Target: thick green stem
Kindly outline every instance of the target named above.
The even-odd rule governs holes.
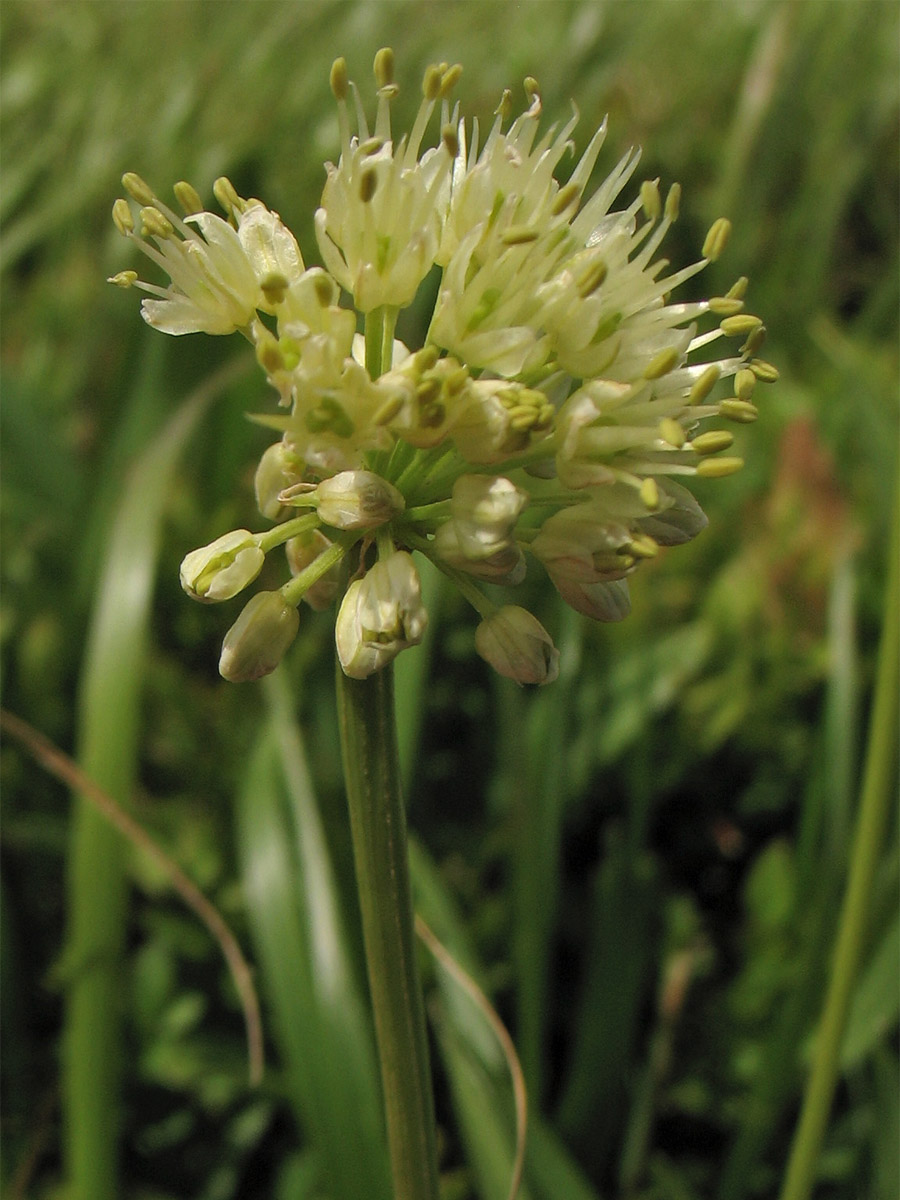
[[[394,714],[393,677],[390,666],[363,680],[348,679],[338,666],[337,686],[342,747],[368,974],[382,1079],[389,1149],[396,1200],[437,1200],[438,1193],[434,1114],[421,988],[416,965],[405,814],[401,795]]]
[[[895,507],[885,614],[862,791],[845,897],[840,919],[831,974],[808,1083],[786,1173],[781,1200],[809,1200],[815,1181],[817,1164],[826,1129],[838,1073],[841,1044],[864,943],[870,896],[887,819],[896,791],[898,699],[898,655],[900,651],[900,515]]]

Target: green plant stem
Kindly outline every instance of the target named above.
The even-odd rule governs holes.
[[[437,1200],[438,1193],[434,1113],[421,989],[416,964],[405,816],[401,794],[394,713],[393,676],[390,666],[361,681],[346,677],[337,666],[337,686],[342,749],[367,966],[381,1072],[395,1200]]]
[[[900,516],[895,502],[894,522],[889,551],[889,577],[874,699],[858,819],[853,844],[847,887],[839,924],[831,974],[800,1118],[796,1129],[780,1200],[808,1200],[815,1181],[817,1162],[826,1129],[838,1073],[841,1044],[864,943],[870,895],[892,800],[897,762],[898,684],[898,657],[900,650]]]

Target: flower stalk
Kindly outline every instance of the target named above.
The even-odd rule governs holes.
[[[434,1111],[421,988],[417,971],[407,847],[406,821],[401,793],[394,710],[392,667],[388,667],[362,679],[348,678],[338,666],[336,673],[342,750],[368,974],[382,1080],[388,1143],[396,1200],[437,1200],[438,1193]]]

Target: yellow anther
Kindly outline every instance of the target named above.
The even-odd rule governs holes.
[[[743,299],[746,293],[749,282],[747,276],[741,276],[729,290],[726,294],[729,298]]]
[[[391,47],[383,47],[377,51],[374,59],[373,68],[376,83],[379,88],[386,88],[394,83],[394,54]]]
[[[144,206],[152,206],[155,201],[155,197],[149,185],[137,174],[133,172],[127,172],[122,177],[122,183],[127,192],[140,204]]]
[[[692,439],[691,446],[694,452],[702,456],[717,454],[731,446],[734,440],[733,434],[726,430],[710,430]]]
[[[130,207],[127,201],[123,198],[119,198],[114,203],[112,211],[112,215],[114,223],[119,232],[126,236],[132,233],[134,229],[134,222]]]
[[[142,232],[143,236],[152,236],[163,239],[171,238],[175,232],[172,225],[164,215],[156,209],[151,207],[141,208]]]
[[[132,270],[124,270],[109,278],[106,281],[122,288],[130,288],[138,278],[137,272]]]
[[[199,195],[192,185],[186,181],[178,181],[173,188],[174,193],[184,213],[189,216],[203,211],[204,206]]]
[[[337,298],[337,288],[330,276],[323,272],[318,272],[314,275],[313,282],[313,288],[318,302],[322,308],[326,308],[335,303]]]
[[[739,471],[744,465],[743,459],[736,457],[720,457],[716,458],[703,458],[697,465],[695,469],[697,475],[703,478],[713,479],[726,477]]]
[[[441,381],[433,375],[422,380],[416,387],[416,393],[417,401],[422,405],[429,404],[436,400],[441,391]]]
[[[676,347],[669,347],[655,355],[643,372],[643,378],[650,380],[658,379],[667,374],[676,367],[680,359],[680,353]]]
[[[553,425],[555,419],[556,411],[553,405],[548,402],[541,406],[534,424],[535,430],[543,431],[549,428]]]
[[[752,423],[758,418],[759,412],[756,406],[749,401],[737,398],[728,398],[720,402],[719,409],[720,415],[739,423]]]
[[[626,548],[629,553],[637,558],[650,559],[656,557],[659,551],[659,545],[657,541],[648,535],[639,533],[634,535]]]
[[[418,370],[423,373],[433,368],[438,361],[440,353],[437,347],[433,345],[427,345],[415,353],[415,365]]]
[[[440,90],[440,94],[441,98],[446,98],[450,93],[458,81],[463,71],[462,65],[457,63],[444,70],[441,81]]]
[[[465,388],[468,383],[470,378],[468,369],[464,366],[459,366],[458,368],[447,375],[445,381],[445,385],[446,391],[449,396],[455,396]]]
[[[641,204],[646,217],[651,221],[657,221],[661,214],[661,200],[659,190],[659,179],[651,181],[647,180],[641,183],[640,192]]]
[[[660,495],[658,485],[654,478],[649,476],[642,480],[639,493],[640,498],[643,503],[649,510],[654,511],[659,508],[660,500]]]
[[[452,124],[448,123],[441,128],[441,137],[442,143],[451,158],[455,159],[459,151],[459,143],[457,131]]]
[[[374,415],[373,421],[376,426],[382,426],[386,425],[394,419],[399,413],[403,407],[404,401],[402,395],[396,395],[384,402]]]
[[[596,291],[604,282],[608,273],[608,267],[604,259],[596,258],[577,274],[575,280],[578,293],[580,299],[586,299]]]
[[[371,201],[375,193],[377,186],[377,176],[376,171],[372,168],[368,168],[361,171],[359,182],[359,197],[363,203],[367,203]]]
[[[743,308],[743,301],[739,299],[726,296],[724,297],[713,297],[709,299],[708,304],[709,311],[716,315],[727,317],[739,314]]]
[[[577,203],[580,197],[581,192],[579,186],[573,183],[569,183],[560,188],[551,206],[550,211],[552,216],[559,216],[569,208],[573,203]]]
[[[531,243],[537,240],[539,236],[539,231],[533,227],[522,225],[510,225],[500,236],[500,241],[506,246],[526,244]]]
[[[737,397],[742,400],[748,400],[752,394],[756,383],[756,376],[751,369],[744,367],[737,371],[735,378],[735,392]]]
[[[532,428],[535,420],[536,412],[533,407],[526,405],[520,405],[509,408],[509,415],[510,427],[517,432],[523,432]]]
[[[440,68],[436,65],[432,63],[426,70],[423,77],[422,88],[423,98],[427,101],[432,102],[436,100],[440,92],[442,76]]]
[[[740,313],[723,319],[720,323],[720,328],[726,336],[740,336],[752,333],[763,324],[761,319],[751,314]]]
[[[265,335],[260,335],[255,350],[257,360],[269,376],[285,369],[285,361],[277,339],[267,330]]]
[[[524,80],[524,89],[530,105],[536,100],[540,103],[540,89],[537,80],[531,76],[526,76]]]
[[[743,356],[748,357],[755,355],[758,350],[762,347],[766,339],[767,331],[764,325],[760,324],[751,331],[746,341],[740,348],[740,352]]]
[[[221,176],[213,183],[213,194],[228,216],[243,212],[246,206],[245,202],[239,195],[230,180],[226,176]]]
[[[719,379],[721,374],[721,368],[716,364],[711,364],[698,378],[693,385],[689,394],[688,403],[694,405],[702,403],[708,396]]]
[[[666,417],[659,422],[658,429],[659,436],[668,444],[678,449],[684,446],[686,440],[686,436],[683,428],[678,421],[670,417]]]
[[[289,286],[289,280],[280,272],[273,271],[266,275],[260,282],[261,289],[267,301],[272,305],[277,305],[283,302]]]
[[[506,88],[503,92],[495,114],[501,118],[501,122],[505,121],[509,117],[512,107],[512,93],[510,89]]]
[[[364,157],[369,157],[379,152],[384,147],[384,141],[382,138],[373,136],[360,143],[358,148],[360,154]]]
[[[681,185],[676,182],[670,187],[665,204],[665,216],[670,222],[674,222],[678,217],[680,208],[681,190]]]
[[[342,102],[347,98],[349,83],[346,61],[343,57],[339,57],[333,63],[330,74],[330,86],[336,100]]]
[[[718,218],[709,229],[702,250],[702,257],[711,262],[717,261],[726,247],[731,231],[731,222],[726,218]]]
[[[776,382],[779,378],[779,372],[775,366],[763,360],[758,359],[754,359],[749,363],[749,368],[760,382]]]

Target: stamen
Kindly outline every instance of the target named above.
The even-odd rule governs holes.
[[[726,218],[719,218],[713,224],[708,232],[702,248],[702,257],[711,262],[717,261],[726,247],[731,231],[731,222]]]
[[[713,479],[722,478],[735,473],[743,468],[744,460],[738,457],[721,457],[717,458],[703,458],[697,465],[695,471],[696,475],[702,478]]]
[[[665,203],[665,217],[670,223],[674,223],[677,219],[679,214],[681,194],[682,189],[680,183],[675,182],[670,188]]]
[[[685,445],[686,439],[685,431],[680,423],[673,418],[667,417],[660,420],[658,428],[659,436],[667,443],[677,449],[681,449]]]
[[[695,453],[702,455],[718,454],[722,450],[730,448],[734,440],[733,434],[726,430],[710,430],[692,439],[691,446]]]
[[[199,195],[189,182],[183,181],[178,181],[173,188],[174,193],[185,215],[189,216],[204,211],[204,206]]]
[[[698,378],[691,389],[688,399],[690,405],[698,405],[708,396],[719,379],[721,374],[721,368],[716,364],[711,364]]]
[[[639,491],[640,499],[649,510],[654,511],[659,508],[660,500],[660,495],[658,486],[655,480],[651,477],[646,477],[641,483]]]
[[[379,89],[387,88],[394,83],[394,54],[392,48],[385,47],[378,50],[374,59],[373,67],[376,83]]]
[[[112,217],[117,229],[123,236],[127,236],[133,233],[134,229],[134,222],[130,207],[127,201],[123,198],[118,198],[114,203],[112,211]]]
[[[142,206],[152,206],[155,202],[155,196],[148,184],[137,174],[133,172],[127,172],[122,177],[122,183],[127,192]]]
[[[142,232],[143,236],[152,236],[162,239],[168,239],[174,235],[174,228],[165,216],[156,209],[151,207],[141,208]]]
[[[676,367],[681,357],[679,350],[675,347],[669,347],[656,355],[644,370],[643,377],[648,380],[658,379],[667,374]]]
[[[775,366],[763,360],[758,359],[754,359],[749,363],[749,368],[760,382],[773,383],[779,379],[779,372]]]
[[[736,398],[728,398],[720,402],[719,411],[722,416],[739,423],[752,423],[758,418],[759,412],[756,406],[748,401]]]
[[[735,374],[735,392],[737,397],[742,400],[748,400],[752,394],[756,384],[757,378],[752,369],[743,367]]]
[[[333,63],[330,74],[330,86],[335,99],[339,102],[344,102],[348,94],[349,86],[348,74],[346,61],[343,57],[339,57]]]
[[[122,288],[130,288],[136,281],[138,277],[137,272],[132,270],[124,270],[109,278],[106,281]]]
[[[648,220],[654,222],[658,220],[661,214],[661,202],[659,190],[659,179],[651,181],[645,181],[641,184],[640,193],[642,208]]]

